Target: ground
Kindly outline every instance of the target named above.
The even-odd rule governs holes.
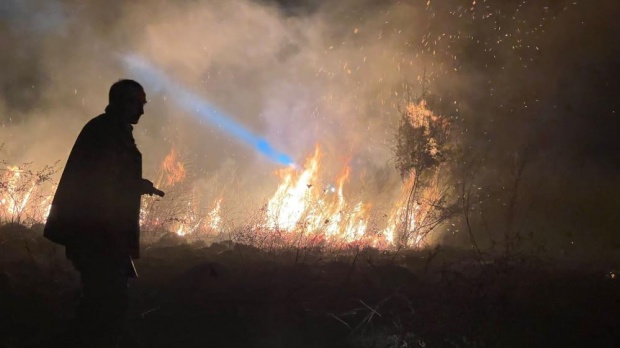
[[[368,249],[326,253],[315,250],[261,250],[229,242],[212,244],[198,243],[188,244],[182,239],[169,235],[144,247],[143,258],[135,263],[140,277],[130,282],[131,305],[126,334],[121,346],[134,347],[554,347],[612,347],[619,345],[620,284],[613,264],[584,263],[533,256],[485,258],[482,262],[472,251],[444,248],[394,253]],[[64,257],[64,249],[43,239],[40,226],[3,225],[0,229],[0,347],[28,347],[47,342],[69,325],[79,298],[79,278]]]

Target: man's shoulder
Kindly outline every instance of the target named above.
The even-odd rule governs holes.
[[[95,127],[105,125],[107,125],[109,122],[107,115],[104,113],[93,118],[86,123],[85,128],[88,127]]]
[[[109,123],[104,113],[93,118],[86,123],[82,129],[78,136],[77,142],[80,143],[84,141],[89,141],[99,139],[107,133],[109,133]]]
[[[110,127],[111,123],[109,117],[109,116],[104,113],[97,116],[88,121],[84,127],[83,128],[82,133],[86,132],[89,133],[94,132],[98,132],[102,130]]]

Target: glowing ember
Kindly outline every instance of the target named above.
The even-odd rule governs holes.
[[[192,203],[190,200],[187,204],[187,208],[185,212],[184,216],[179,219],[178,228],[177,227],[176,232],[179,236],[183,236],[194,232],[198,227],[202,221],[202,219],[197,217],[197,216],[194,212],[194,208]]]
[[[212,231],[219,231],[221,227],[222,220],[220,215],[221,207],[221,203],[222,199],[218,199],[216,203],[215,207],[210,211],[207,217],[207,225],[206,227]]]

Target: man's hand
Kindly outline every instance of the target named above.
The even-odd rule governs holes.
[[[160,197],[164,197],[165,193],[162,191],[153,187],[153,192],[148,194],[150,195],[154,194]]]
[[[154,194],[161,197],[164,197],[165,193],[162,191],[154,187],[154,184],[150,181],[146,179],[142,179],[141,184],[141,194],[145,194],[152,195]]]

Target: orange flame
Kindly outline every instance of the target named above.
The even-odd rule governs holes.
[[[275,193],[267,204],[266,223],[263,227],[269,229],[285,231],[289,233],[296,232],[305,232],[319,236],[328,241],[349,243],[362,241],[367,238],[366,231],[368,223],[368,210],[362,201],[352,206],[347,203],[344,193],[344,186],[350,175],[350,167],[345,167],[342,174],[337,180],[337,187],[328,187],[322,190],[317,187],[319,182],[320,154],[319,146],[317,145],[313,154],[306,161],[303,171],[299,173],[293,168],[288,168],[281,173],[282,180]]]
[[[165,158],[161,166],[166,178],[166,183],[168,186],[172,186],[182,181],[186,178],[186,171],[183,163],[179,161],[178,156],[176,151],[173,147],[169,154]]]
[[[295,168],[290,167],[279,172],[282,181],[273,197],[269,201],[267,205],[267,227],[274,229],[279,229],[287,231],[292,231],[297,225],[305,212],[312,195],[313,180],[315,183],[319,168],[320,151],[318,145],[313,155],[306,162],[304,166],[304,170],[299,176],[296,172]]]
[[[382,248],[398,245],[417,248],[425,243],[425,237],[434,225],[434,216],[431,212],[444,193],[438,189],[438,171],[434,172],[430,185],[425,184],[421,191],[412,191],[417,184],[415,171],[411,174],[402,187],[401,193],[392,204],[383,227],[377,225],[370,205],[362,201],[351,201],[351,197],[347,197],[345,187],[351,175],[351,167],[345,166],[339,176],[331,180],[335,185],[322,185],[321,160],[322,152],[317,144],[301,169],[292,166],[276,172],[281,181],[272,196],[268,200],[258,221],[249,225],[250,229],[243,229],[256,236],[249,235],[250,239],[260,235],[262,241],[271,236],[274,241],[302,243],[306,240],[331,243],[330,246],[359,245],[369,245]],[[154,215],[140,221],[153,226],[163,225],[181,235],[203,235],[222,234],[221,197],[208,209],[197,200],[196,192],[188,192],[185,186],[180,190],[182,206],[181,212],[175,209],[173,218],[160,220]],[[408,104],[406,112],[413,127],[423,129],[428,134],[438,126],[447,129],[449,125],[447,121],[428,110],[425,102]],[[172,192],[176,192],[173,186],[182,182],[186,177],[185,167],[178,157],[177,151],[173,147],[162,163],[158,182],[165,182]],[[431,155],[435,155],[440,151],[437,139],[430,138]]]

